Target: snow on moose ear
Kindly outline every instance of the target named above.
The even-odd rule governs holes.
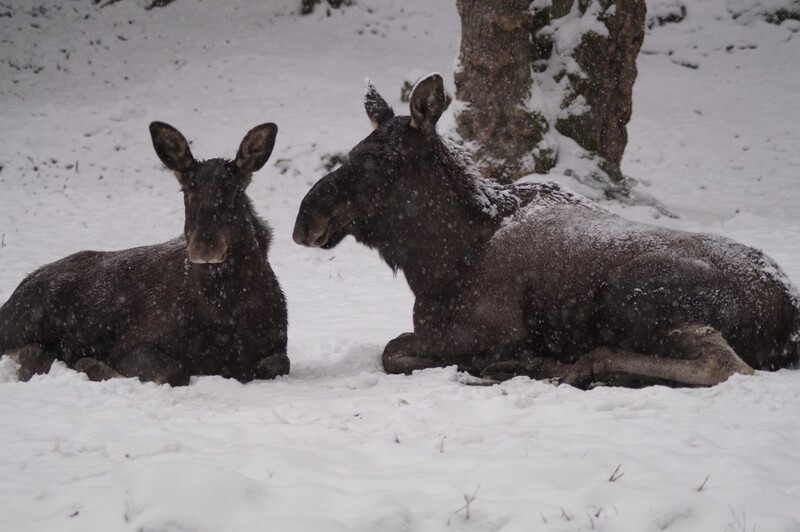
[[[384,123],[394,117],[394,111],[381,96],[377,91],[368,76],[365,80],[365,92],[364,101],[367,114],[374,128],[377,128]]]
[[[443,79],[439,73],[434,72],[420,79],[413,88],[409,98],[412,119],[411,126],[422,131],[435,131],[435,126],[446,107],[446,100]]]

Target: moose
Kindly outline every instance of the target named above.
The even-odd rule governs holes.
[[[343,165],[321,178],[302,200],[292,237],[297,244],[330,250],[348,235],[376,251],[391,268],[402,271],[415,297],[413,313],[414,330],[388,342],[381,359],[387,373],[406,374],[419,369],[456,365],[462,370],[496,381],[519,375],[565,383],[582,388],[602,384],[640,386],[660,383],[675,386],[708,386],[720,383],[735,373],[752,374],[755,369],[774,370],[796,364],[800,355],[800,296],[774,261],[759,251],[722,237],[681,231],[630,221],[552,182],[500,185],[482,178],[464,149],[436,134],[436,125],[446,106],[442,77],[434,72],[418,82],[410,95],[410,116],[397,116],[368,80],[364,105],[375,130],[351,150]]]
[[[188,142],[176,128],[161,122],[152,122],[149,127],[155,152],[166,167],[174,172],[183,193],[185,209],[184,235],[160,244],[110,252],[82,251],[40,268],[23,280],[0,310],[0,353],[16,357],[20,365],[19,380],[28,380],[36,373],[46,373],[56,358],[96,381],[120,376],[174,385],[188,384],[191,375],[219,375],[244,382],[287,374],[290,367],[287,351],[287,314],[284,296],[267,258],[272,229],[258,217],[245,191],[254,173],[263,167],[270,156],[277,136],[277,125],[267,122],[247,132],[233,161],[220,158],[198,161],[193,156]]]

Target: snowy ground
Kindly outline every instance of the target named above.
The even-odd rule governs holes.
[[[291,376],[248,385],[209,376],[177,390],[127,379],[94,384],[62,365],[28,383],[16,383],[9,360],[0,364],[0,530],[314,530],[409,531],[464,530],[800,532],[800,372],[786,370],[735,378],[711,389],[598,389],[588,392],[518,379],[494,387],[466,387],[453,369],[426,370],[409,377],[383,375],[378,358],[385,342],[411,328],[412,298],[402,276],[395,278],[375,254],[348,240],[331,253],[293,245],[290,232],[301,197],[322,174],[322,155],[347,150],[370,131],[361,103],[362,81],[367,74],[400,111],[399,86],[410,72],[442,71],[450,87],[460,31],[454,0],[361,1],[342,12],[296,17],[296,0],[206,2],[182,0],[168,8],[145,11],[141,0],[125,0],[100,10],[87,1],[2,0],[0,16],[0,303],[34,268],[80,249],[117,249],[167,240],[182,231],[182,204],[174,178],[162,168],[151,147],[146,124],[158,118],[183,130],[199,157],[233,156],[244,132],[261,122],[274,121],[281,127],[274,155],[248,189],[259,211],[272,223],[276,236],[270,258],[289,300]],[[800,23],[765,24],[750,7],[776,1],[717,0],[690,4],[687,20],[649,31],[641,57],[624,171],[681,218],[668,219],[647,208],[610,207],[631,218],[683,228],[724,234],[765,250],[800,284]],[[730,11],[747,11],[734,22]]]

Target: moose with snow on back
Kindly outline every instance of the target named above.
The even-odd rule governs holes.
[[[387,373],[409,373],[418,369],[456,365],[461,369],[499,381],[517,375],[554,379],[584,388],[600,383],[636,386],[658,383],[703,386],[718,384],[735,373],[752,374],[754,369],[772,370],[796,364],[800,353],[800,296],[776,263],[759,251],[719,236],[695,234],[629,221],[553,183],[520,183],[503,186],[482,178],[463,149],[437,135],[436,125],[446,105],[442,76],[433,73],[417,83],[410,97],[410,116],[397,116],[368,81],[364,106],[375,130],[352,149],[342,166],[320,179],[302,200],[293,234],[296,243],[330,250],[348,235],[376,250],[391,268],[403,271],[414,296],[414,331],[395,338],[386,346],[381,360]]]

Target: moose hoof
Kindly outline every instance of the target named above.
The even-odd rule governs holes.
[[[388,352],[388,346],[382,357],[382,364],[386,373],[391,374],[411,374],[414,368],[414,364],[410,363],[410,359],[414,358],[401,351],[396,351]]]
[[[278,376],[287,375],[290,370],[290,362],[288,357],[284,354],[276,354],[263,359],[258,365],[256,371],[257,378],[262,379],[273,379]]]
[[[414,333],[406,332],[391,340],[386,346],[382,355],[382,364],[387,374],[410,374],[417,367],[410,361],[414,358],[408,354],[410,345],[414,338]]]

